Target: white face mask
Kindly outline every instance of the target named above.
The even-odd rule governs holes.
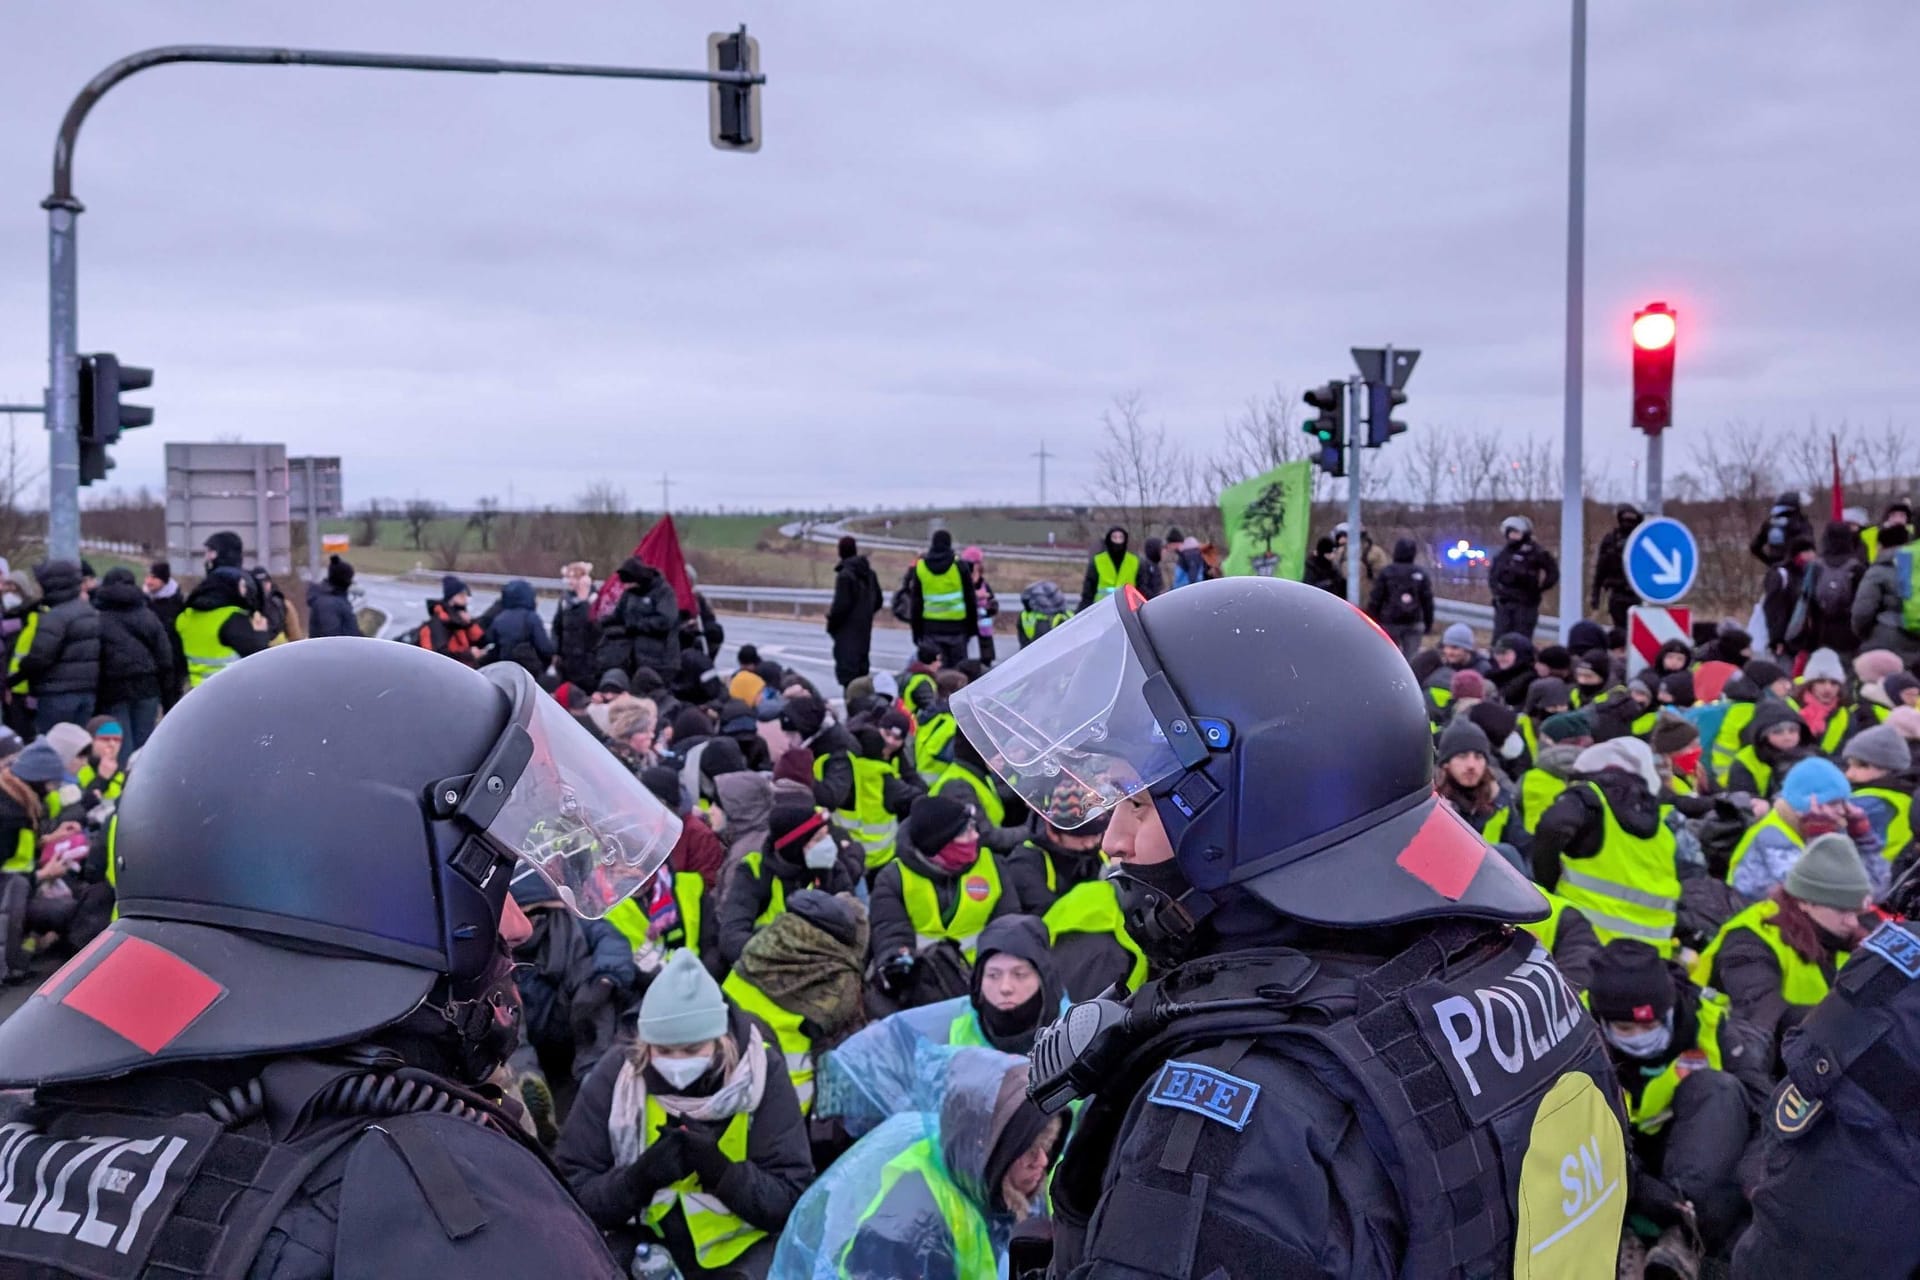
[[[651,1060],[652,1067],[666,1081],[676,1089],[685,1089],[705,1074],[712,1064],[711,1053],[694,1057],[674,1057],[654,1056]]]
[[[0,595],[0,606],[10,611],[19,607],[22,603],[22,597],[11,591]]]
[[[824,832],[806,847],[804,854],[805,865],[811,870],[824,872],[834,867],[838,856],[838,848],[830,834]]]
[[[1658,1057],[1669,1047],[1673,1034],[1673,1016],[1670,1011],[1664,1022],[1647,1030],[1628,1035],[1621,1035],[1608,1026],[1602,1028],[1604,1037],[1622,1053],[1635,1059],[1646,1060]]]

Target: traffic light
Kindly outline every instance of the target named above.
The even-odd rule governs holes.
[[[111,352],[80,356],[79,405],[80,484],[85,485],[104,479],[113,464],[106,448],[118,441],[123,430],[151,425],[155,412],[149,407],[121,403],[121,393],[151,386],[153,370],[122,365]]]
[[[1368,383],[1367,387],[1368,395],[1368,411],[1366,448],[1379,448],[1386,444],[1392,436],[1405,432],[1407,428],[1404,422],[1392,420],[1391,416],[1395,407],[1406,402],[1407,397],[1405,393],[1384,383]]]
[[[1677,332],[1677,314],[1663,302],[1654,302],[1635,313],[1631,329],[1633,349],[1633,425],[1650,436],[1670,426]]]
[[[759,87],[754,85],[710,83],[710,140],[716,148],[729,151],[758,152],[761,140],[761,115]],[[758,41],[747,34],[744,25],[735,32],[711,34],[708,38],[709,70],[715,72],[760,72]]]
[[[1318,417],[1303,424],[1303,430],[1315,435],[1321,445],[1315,463],[1334,478],[1346,475],[1346,457],[1345,386],[1336,380],[1304,394],[1304,402],[1318,411]]]

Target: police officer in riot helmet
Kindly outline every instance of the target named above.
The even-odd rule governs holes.
[[[1761,1120],[1765,1173],[1753,1193],[1753,1222],[1734,1253],[1733,1275],[1785,1280],[1864,1280],[1920,1274],[1920,1178],[1920,1010],[1920,867],[1913,867],[1894,883],[1884,905],[1905,918],[1882,924],[1853,950],[1826,997],[1807,1015],[1782,1051],[1785,1074]]]
[[[215,676],[167,715],[121,799],[111,853],[120,917],[0,1028],[0,1088],[28,1090],[0,1103],[0,1275],[273,1277],[371,1276],[616,1277],[625,1273],[487,1081],[520,1039],[511,954],[530,929],[507,893],[516,872],[537,872],[576,913],[595,917],[647,882],[678,836],[679,821],[511,662],[479,672],[417,648],[325,638],[265,651]]]
[[[1105,844],[1129,930],[1153,963],[1145,984],[1075,1005],[1041,1035],[1032,1055],[1031,1096],[1048,1111],[1088,1097],[1052,1187],[1054,1277],[1612,1276],[1624,1207],[1625,1145],[1611,1069],[1595,1027],[1544,951],[1518,925],[1547,915],[1543,897],[1433,794],[1431,737],[1422,695],[1397,648],[1362,614],[1324,592],[1286,581],[1236,577],[1150,600],[1124,592],[1009,660],[952,699],[959,726],[1012,788],[1037,805],[1064,775],[1090,788],[1112,814]]]

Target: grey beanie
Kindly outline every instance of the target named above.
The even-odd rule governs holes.
[[[1835,832],[1816,837],[1785,875],[1784,888],[1789,895],[1804,902],[1842,910],[1858,910],[1873,890],[1856,845],[1848,836]]]
[[[1470,649],[1474,648],[1475,640],[1472,628],[1466,624],[1457,622],[1448,626],[1443,633],[1442,644],[1446,646],[1454,646]]]
[[[1906,740],[1893,728],[1887,725],[1878,725],[1872,728],[1861,731],[1847,742],[1841,754],[1844,761],[1854,761],[1894,773],[1904,773],[1912,767],[1912,753]]]
[[[692,950],[683,948],[672,951],[642,998],[638,1023],[639,1037],[650,1046],[674,1046],[693,1044],[722,1037],[728,1030],[727,1007],[720,988]]]
[[[1491,744],[1487,734],[1469,718],[1456,716],[1440,734],[1437,746],[1437,760],[1443,764],[1454,757],[1469,753],[1477,753],[1491,761],[1493,754]]]

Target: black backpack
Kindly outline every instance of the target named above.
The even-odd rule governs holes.
[[[1425,579],[1422,571],[1416,570],[1402,581],[1398,576],[1388,584],[1388,589],[1383,608],[1383,623],[1392,626],[1406,626],[1422,623],[1425,619],[1416,587]]]
[[[1848,618],[1856,589],[1851,572],[1845,567],[1838,569],[1816,560],[1809,567],[1805,594],[1824,619]]]

